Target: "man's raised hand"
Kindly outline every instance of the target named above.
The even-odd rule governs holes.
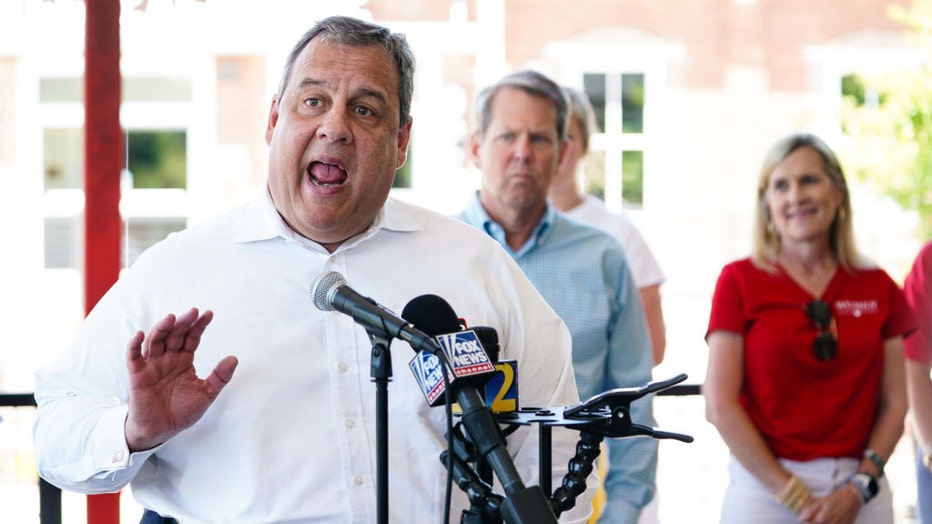
[[[128,414],[125,425],[125,435],[130,451],[135,452],[152,448],[173,437],[199,420],[232,377],[238,362],[234,356],[228,356],[221,360],[206,379],[199,379],[193,364],[194,353],[199,345],[201,337],[213,317],[212,311],[206,310],[201,315],[196,307],[177,317],[171,313],[152,326],[147,336],[141,330],[131,338],[127,346],[127,363],[130,385]]]

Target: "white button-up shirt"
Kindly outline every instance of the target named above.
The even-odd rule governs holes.
[[[40,475],[62,488],[86,493],[113,492],[130,483],[138,503],[186,523],[332,522],[370,524],[376,521],[376,427],[375,386],[370,377],[371,340],[347,314],[319,311],[314,305],[308,286],[324,271],[340,271],[352,288],[398,313],[414,297],[430,293],[444,297],[468,324],[494,326],[501,336],[502,358],[518,360],[521,405],[563,406],[577,402],[567,329],[511,259],[491,238],[454,219],[390,199],[370,229],[331,252],[289,230],[266,195],[215,220],[173,235],[144,253],[95,307],[62,357],[36,376],[37,416],[35,442]],[[236,355],[240,362],[232,380],[199,422],[155,449],[130,454],[123,436],[128,394],[125,346],[136,330],[147,330],[167,313],[182,313],[193,306],[216,313],[195,355],[195,366],[203,377],[226,355]],[[438,456],[446,447],[444,409],[429,408],[406,363],[415,355],[406,342],[392,342],[393,378],[389,385],[389,507],[391,523],[442,523],[447,473]],[[508,437],[509,450],[526,485],[539,484],[537,427],[523,428]],[[553,434],[553,486],[558,488],[579,435],[574,430],[555,428]],[[590,488],[562,522],[585,522],[596,480],[589,479]],[[456,522],[469,501],[454,484],[451,520]]]

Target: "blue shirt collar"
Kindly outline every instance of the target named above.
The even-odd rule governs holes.
[[[480,228],[506,249],[513,258],[519,258],[533,249],[540,243],[544,242],[552,229],[553,223],[557,213],[547,201],[544,213],[530,238],[518,251],[512,251],[506,242],[504,228],[490,217],[482,205],[479,196],[479,192],[475,191],[466,209],[461,213],[460,218],[476,227]]]

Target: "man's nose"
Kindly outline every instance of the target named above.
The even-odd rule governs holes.
[[[512,152],[512,156],[517,159],[527,159],[530,155],[530,138],[527,134],[522,134],[517,137],[514,143]]]
[[[348,121],[348,116],[344,110],[336,107],[332,107],[323,115],[317,130],[317,136],[320,138],[325,138],[331,141],[336,141],[347,140],[350,135]]]

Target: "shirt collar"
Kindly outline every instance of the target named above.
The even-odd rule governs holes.
[[[479,196],[480,192],[476,191],[462,216],[467,222],[479,227],[498,242],[515,258],[519,258],[540,243],[546,240],[552,228],[556,216],[556,212],[547,200],[544,212],[532,235],[522,247],[516,252],[511,250],[506,242],[504,229],[490,217],[482,205]]]
[[[326,250],[318,243],[299,234],[288,225],[275,208],[267,186],[256,199],[248,205],[234,235],[234,242],[244,243],[267,240],[278,237],[295,242],[315,251]],[[399,232],[420,231],[423,227],[410,212],[407,207],[390,197],[386,201],[373,222],[364,232],[349,239],[340,246],[337,251],[348,249],[374,236],[382,229]]]

